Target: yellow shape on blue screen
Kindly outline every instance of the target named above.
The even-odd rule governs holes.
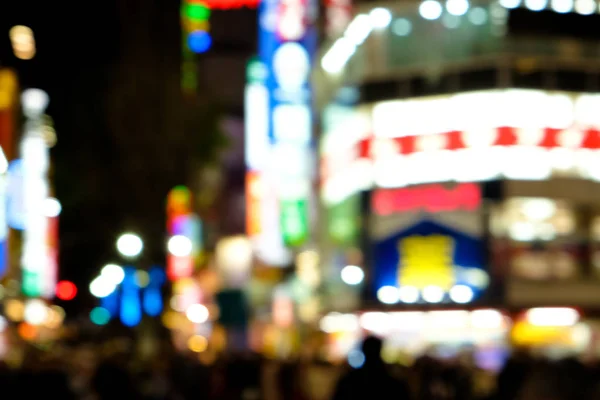
[[[455,281],[453,264],[454,246],[454,238],[444,235],[436,235],[422,236],[418,235],[404,238],[398,242],[398,248],[400,256],[400,260],[397,271],[398,277],[398,282],[400,286],[411,286],[419,289],[423,289],[427,286],[437,286],[447,291],[453,286]]]

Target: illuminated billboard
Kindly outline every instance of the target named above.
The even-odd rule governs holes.
[[[437,304],[442,303],[469,303],[479,296],[483,290],[481,277],[484,273],[484,244],[482,239],[465,233],[440,223],[429,220],[423,220],[375,243],[374,285],[379,301],[389,304],[402,303],[408,304],[423,303]]]
[[[597,158],[600,151],[600,118],[596,111],[600,105],[600,94],[585,94],[518,89],[503,89],[373,103],[370,113],[371,124],[362,135],[353,135],[335,149],[323,155],[321,162],[323,193],[325,202],[335,203],[356,192],[373,188],[395,188],[426,183],[484,181],[497,179],[544,180],[556,176],[600,180],[600,163]]]
[[[265,0],[259,5],[259,57],[268,72],[265,83],[269,94],[268,125],[268,133],[272,148],[271,167],[276,178],[277,195],[279,200],[281,229],[285,244],[289,246],[299,246],[307,240],[309,235],[309,198],[311,191],[311,158],[314,150],[312,146],[312,97],[310,81],[311,67],[317,47],[317,34],[315,23],[317,12],[317,5],[309,0]]]
[[[25,133],[20,145],[23,192],[24,229],[23,236],[23,245],[21,257],[21,267],[23,272],[22,291],[27,297],[36,297],[44,295],[44,287],[49,268],[48,247],[48,218],[46,214],[46,206],[49,193],[48,175],[49,159],[49,150],[43,132],[42,117],[49,101],[48,94],[39,89],[28,89],[22,93],[22,104],[24,113],[28,119],[25,125]]]

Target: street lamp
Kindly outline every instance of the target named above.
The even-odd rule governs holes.
[[[143,248],[143,243],[141,238],[137,234],[131,233],[125,233],[120,236],[117,241],[116,246],[119,253],[125,257],[130,258],[134,258],[138,256],[141,252]]]

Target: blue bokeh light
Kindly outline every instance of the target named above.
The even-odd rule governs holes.
[[[163,268],[154,266],[149,270],[150,280],[148,287],[143,291],[143,307],[146,314],[153,317],[160,315],[163,308],[163,301],[161,291],[162,286],[166,281],[166,275]]]
[[[365,356],[363,352],[355,349],[349,352],[347,357],[348,363],[351,367],[356,369],[360,368],[364,365],[365,361]]]
[[[139,289],[135,281],[135,269],[130,267],[125,267],[125,278],[122,283],[120,315],[121,322],[126,326],[131,327],[138,325],[141,321],[142,317],[142,311],[140,301],[140,296]]]
[[[112,293],[105,297],[100,299],[100,305],[110,313],[111,318],[117,317],[119,312],[120,307],[119,303],[120,299],[120,292],[119,294],[120,289],[118,286]]]
[[[212,39],[209,33],[204,31],[193,31],[188,36],[188,46],[191,51],[195,53],[203,53],[209,50],[212,44]]]

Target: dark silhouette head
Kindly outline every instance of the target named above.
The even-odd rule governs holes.
[[[383,342],[380,338],[373,336],[367,336],[364,340],[362,344],[362,351],[364,355],[365,359],[365,364],[371,364],[382,363],[381,352],[383,346]]]

